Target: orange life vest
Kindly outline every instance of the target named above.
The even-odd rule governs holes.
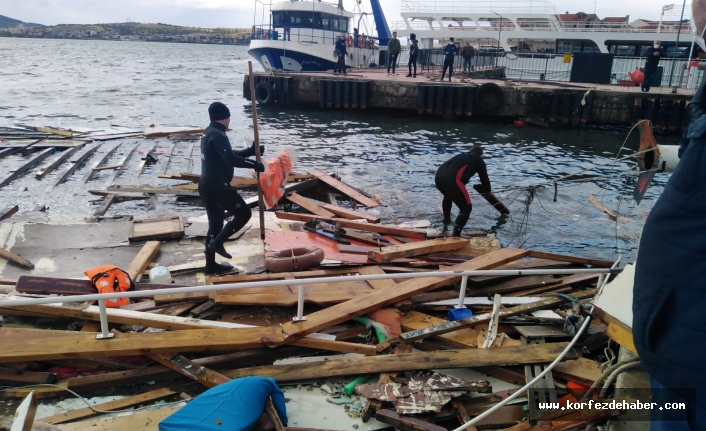
[[[129,290],[134,290],[135,286],[129,275],[124,271],[113,265],[105,265],[85,271],[84,274],[89,277],[92,283],[99,293],[108,293],[125,292]],[[115,308],[130,304],[129,298],[119,298],[115,299],[106,299],[106,307]]]

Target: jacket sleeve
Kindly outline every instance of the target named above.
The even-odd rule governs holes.
[[[235,155],[240,157],[243,158],[253,157],[255,156],[255,152],[254,147],[250,147],[242,150],[234,151],[236,150],[233,151]]]
[[[487,172],[487,168],[485,162],[481,159],[478,165],[477,173],[482,186],[478,192],[487,193],[491,192],[491,184]]]
[[[215,150],[224,161],[235,168],[253,168],[254,164],[252,161],[248,160],[234,152],[227,137],[223,135],[215,135],[211,142]]]
[[[699,88],[696,92],[693,98],[687,107],[687,111],[689,116],[689,123],[679,156],[681,155],[691,139],[700,138],[706,135],[706,87],[705,89],[706,80],[703,80]]]

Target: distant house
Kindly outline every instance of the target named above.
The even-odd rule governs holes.
[[[631,26],[629,20],[629,15],[623,17],[606,17],[601,20],[601,27],[616,29],[625,28],[630,28]]]
[[[680,25],[682,32],[691,32],[690,27],[690,20],[686,19],[680,21],[662,21],[660,31],[663,32],[678,32]],[[638,19],[630,23],[632,27],[641,29],[646,30],[656,30],[661,23],[657,20]]]
[[[567,11],[565,14],[557,14],[556,16],[559,21],[563,22],[564,28],[586,28],[597,27],[601,21],[596,14],[588,14],[584,12],[580,12],[572,14]]]

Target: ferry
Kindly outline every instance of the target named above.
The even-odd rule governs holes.
[[[624,56],[638,56],[657,39],[670,51],[678,43],[680,56],[685,56],[693,42],[705,51],[703,38],[693,32],[691,21],[691,6],[686,4],[684,16],[680,16],[681,8],[673,7],[666,20],[652,21],[638,18],[631,22],[629,16],[598,19],[595,13],[557,13],[556,5],[543,0],[470,1],[401,0],[402,21],[391,22],[391,28],[402,38],[414,32],[424,48],[433,48],[435,41],[442,41],[454,37],[457,42],[469,41],[479,46],[495,46],[506,52],[519,51],[560,53],[569,52],[590,52],[611,53]],[[664,19],[665,7],[662,13]]]
[[[269,4],[256,0],[256,17],[261,9],[262,23],[253,25],[251,41],[248,52],[262,67],[265,71],[312,72],[320,72],[333,69],[338,58],[334,51],[335,42],[342,36],[346,37],[348,55],[346,61],[347,67],[367,67],[378,62],[379,45],[386,46],[391,34],[378,0],[371,0],[376,29],[371,29],[363,19],[368,13],[345,10],[342,0],[337,4],[311,0],[283,1]],[[360,8],[360,2],[356,1],[356,8]],[[360,15],[356,21],[352,22],[356,15]]]

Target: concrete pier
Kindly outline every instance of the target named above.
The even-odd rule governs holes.
[[[403,111],[416,111],[421,115],[444,116],[461,120],[476,116],[523,120],[536,125],[548,127],[553,124],[573,125],[579,124],[631,125],[642,119],[649,119],[657,130],[681,131],[685,121],[685,107],[693,95],[693,90],[680,89],[674,94],[670,88],[653,87],[649,93],[642,93],[639,86],[629,87],[610,85],[503,79],[491,79],[458,77],[442,82],[423,74],[408,79],[405,68],[396,75],[387,75],[384,70],[352,71],[345,76],[328,73],[255,73],[256,91],[260,105],[275,104],[279,106],[316,107],[330,109],[391,109]],[[250,93],[246,75],[244,85],[244,97],[249,100]]]

